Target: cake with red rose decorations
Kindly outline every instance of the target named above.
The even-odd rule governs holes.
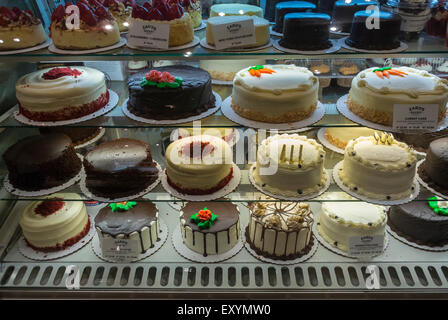
[[[21,114],[32,120],[39,121],[55,121],[68,120],[82,117],[95,112],[104,107],[109,101],[109,92],[106,86],[104,74],[96,69],[85,67],[60,67],[56,68],[47,68],[26,75],[20,78],[16,84],[16,96],[19,103],[19,109]]]
[[[79,11],[79,27],[74,23],[72,28],[69,29],[67,22],[72,22],[73,12],[66,8],[72,4],[67,2],[65,6],[59,5],[53,13],[51,17],[50,34],[54,44],[58,49],[73,50],[83,50],[107,47],[115,44],[120,41],[120,37],[119,28],[113,15],[98,0],[81,0],[76,5]]]

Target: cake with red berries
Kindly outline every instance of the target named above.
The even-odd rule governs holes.
[[[120,32],[124,32],[128,31],[129,25],[129,21],[132,13],[132,9],[135,4],[135,0],[102,0],[102,4],[108,9],[115,19],[118,25]]]
[[[200,114],[215,106],[215,98],[212,91],[210,74],[206,71],[195,67],[180,65],[155,68],[146,73],[138,73],[132,76],[128,82],[129,90],[128,110],[132,113],[140,117],[158,120],[167,120],[180,119]]]
[[[60,49],[69,50],[83,50],[108,47],[120,42],[120,35],[119,28],[113,15],[101,3],[96,0],[81,0],[76,5],[79,10],[79,27],[74,22],[72,26],[66,22],[72,22],[72,13],[66,13],[66,9],[71,3],[67,3],[65,7],[60,4],[53,13],[51,18],[50,35],[55,46]]]
[[[19,112],[29,119],[36,121],[57,121],[75,119],[88,115],[97,111],[104,107],[109,101],[109,92],[106,86],[104,74],[96,69],[85,67],[60,67],[56,68],[47,68],[23,76],[16,82],[16,95],[19,105]]]
[[[32,248],[38,251],[49,252],[64,250],[69,248],[78,242],[88,234],[91,226],[89,218],[84,204],[80,196],[74,193],[57,193],[45,197],[44,200],[31,202],[22,213],[19,223],[22,229],[26,243]]]
[[[10,9],[4,6],[0,7],[0,51],[15,50],[32,47],[40,44],[46,41],[47,37],[41,22],[40,20],[36,18],[30,10],[22,10],[16,7]]]
[[[163,0],[153,0],[152,5],[148,2],[145,2],[142,6],[136,5],[133,7],[130,25],[130,31],[132,34],[132,28],[139,23],[145,22],[148,23],[169,24],[169,47],[180,46],[192,42],[194,35],[194,30],[191,17],[188,12],[186,12],[180,3],[176,0],[167,1]]]

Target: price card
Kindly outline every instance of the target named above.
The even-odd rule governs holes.
[[[138,258],[139,255],[138,242],[137,240],[121,239],[108,238],[101,241],[101,248],[103,256],[110,259],[121,262],[126,262]]]
[[[170,25],[166,23],[149,23],[146,21],[139,21],[131,20],[131,25],[129,29],[128,37],[128,41],[131,46],[138,47],[148,48],[165,49],[169,49],[169,39]]]
[[[394,104],[393,119],[393,128],[400,130],[420,130],[433,131],[437,129],[438,125],[438,114],[439,106],[436,104]]]
[[[378,235],[374,236],[359,236],[349,237],[349,254],[355,256],[372,256],[377,255],[382,253],[384,249],[384,235]]]
[[[234,47],[241,47],[239,46],[254,44],[256,41],[255,35],[254,20],[249,18],[243,18],[240,20],[238,20],[227,23],[217,24],[212,24],[212,31],[215,44],[215,48],[219,50]]]

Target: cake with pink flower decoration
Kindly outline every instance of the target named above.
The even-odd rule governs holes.
[[[215,98],[212,91],[211,84],[211,76],[207,71],[194,67],[183,65],[160,67],[133,75],[128,82],[129,88],[129,98],[127,106],[129,111],[137,116],[149,119],[162,120],[167,120],[180,119],[200,114],[215,106]]]

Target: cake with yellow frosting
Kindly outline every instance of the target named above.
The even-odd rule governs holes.
[[[23,210],[19,223],[22,229],[24,237],[28,245],[35,250],[49,252],[63,250],[68,248],[81,240],[90,231],[90,221],[84,204],[80,196],[74,193],[57,193],[44,197],[45,200],[32,202]],[[66,198],[71,201],[65,201]]]
[[[214,193],[226,186],[233,176],[233,170],[232,151],[228,144],[223,140],[213,136],[203,135],[189,137],[177,140],[171,143],[168,147],[165,154],[166,160],[166,170],[167,180],[171,187],[184,194],[201,195]]]
[[[67,14],[64,6],[60,5],[56,8],[51,17],[50,34],[54,45],[59,49],[72,50],[83,50],[108,47],[120,42],[120,35],[119,28],[112,14],[101,4],[97,1],[81,1],[76,4],[79,10],[79,25],[73,24],[73,28],[67,26],[67,22],[72,20],[72,14]]]
[[[350,141],[345,149],[344,159],[342,166],[338,172],[339,177],[344,185],[357,193],[373,199],[386,200],[392,200],[401,199],[411,194],[414,187],[413,185],[416,172],[416,165],[417,159],[414,153],[414,150],[404,143],[396,141],[392,135],[384,134],[375,134],[374,136],[362,137]]]
[[[311,115],[317,107],[319,83],[318,78],[310,71],[306,68],[300,67],[293,65],[268,65],[262,66],[259,65],[246,68],[237,73],[233,81],[232,102],[231,106],[237,114],[248,119],[273,123],[285,123],[303,120]]]
[[[393,125],[393,120],[394,106],[398,104],[408,105],[429,104],[434,104],[438,106],[438,121],[444,119],[446,112],[446,107],[448,100],[448,80],[442,79],[423,70],[419,70],[407,67],[387,67],[383,68],[370,68],[362,71],[353,79],[347,100],[347,105],[350,110],[361,118],[380,124]]]
[[[7,50],[15,50],[32,47],[40,44],[46,41],[47,37],[42,24],[40,20],[35,17],[31,11],[27,10],[22,10],[16,7],[10,9],[4,6],[0,7],[0,51]]]
[[[340,127],[329,127],[325,129],[324,137],[333,145],[341,149],[345,149],[346,146],[349,141],[357,138],[363,136],[374,136],[375,130],[369,128],[363,127],[346,127],[348,128]]]
[[[207,20],[206,33],[206,40],[209,45],[214,46],[215,42],[213,31],[213,26],[218,24],[237,23],[243,20],[252,19],[254,24],[255,36],[255,43],[239,46],[235,46],[235,48],[250,48],[259,47],[267,44],[270,40],[269,22],[265,19],[255,16],[247,17],[249,16],[215,16],[217,17],[212,17]]]
[[[232,16],[239,15],[254,16],[263,17],[263,9],[260,7],[252,5],[237,3],[229,3],[225,4],[216,4],[210,7],[210,17],[221,16]]]
[[[29,119],[37,121],[54,121],[67,120],[81,117],[95,112],[105,106],[109,101],[109,93],[106,86],[104,74],[96,69],[85,67],[62,67],[60,68],[47,68],[26,75],[20,78],[16,84],[16,96],[19,103],[19,107],[20,113],[24,115]]]
[[[257,185],[268,192],[282,196],[293,197],[301,197],[316,192],[324,186],[326,181],[326,175],[324,171],[324,162],[325,152],[322,146],[312,139],[309,139],[305,136],[282,134],[269,137],[262,142],[257,151],[257,161],[252,174],[255,182]]]

